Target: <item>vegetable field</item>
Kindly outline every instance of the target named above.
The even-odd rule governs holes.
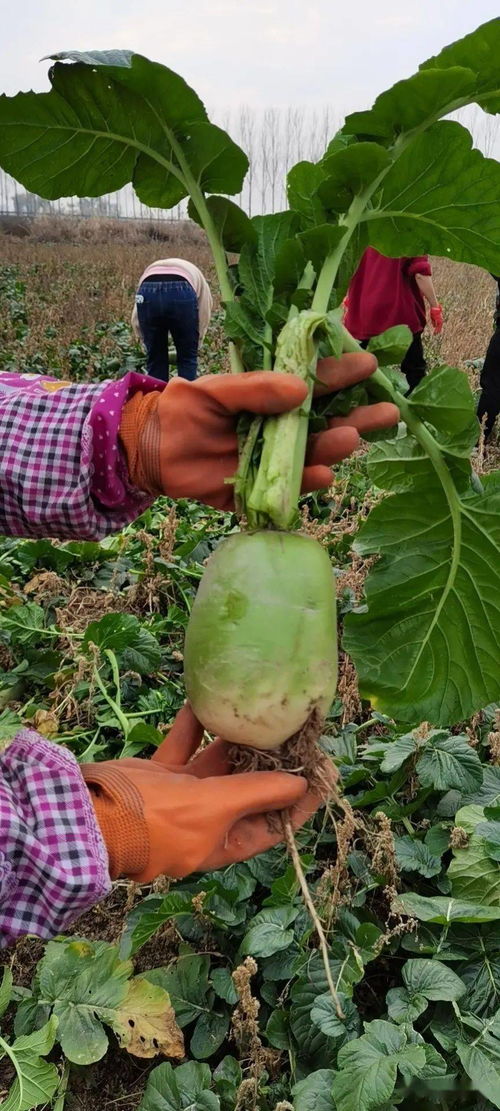
[[[321,815],[298,837],[302,863],[330,943],[332,968],[346,1017],[343,1023],[335,1015],[293,869],[284,848],[219,874],[142,890],[121,881],[108,899],[73,927],[79,943],[23,941],[2,956],[6,972],[0,1031],[29,1083],[37,1082],[59,1111],[206,1108],[298,1108],[322,1107],[487,1108],[461,1059],[482,1030],[488,1056],[496,1046],[491,1020],[500,1003],[500,885],[495,845],[483,839],[480,828],[500,792],[500,711],[493,705],[452,731],[406,733],[360,701],[351,665],[341,656],[339,690],[326,723],[323,744],[340,767],[347,811]],[[150,752],[183,701],[182,656],[185,627],[205,560],[236,520],[188,502],[173,504],[163,499],[133,527],[101,544],[3,540],[1,544],[2,744],[27,722],[86,760]],[[2,239],[1,304],[3,365],[51,371],[83,380],[142,365],[143,353],[133,344],[126,320],[133,280],[122,293],[124,275],[135,273],[137,247],[111,247],[106,271],[95,249],[41,244]],[[321,538],[336,571],[340,615],[348,612],[362,592],[367,561],[351,554],[351,535],[378,496],[367,477],[365,448],[339,467],[330,493],[303,503],[303,531]],[[179,1065],[138,1057],[119,1047],[116,1019],[126,1013],[124,986],[135,976],[142,978],[146,1016],[152,1004],[146,985],[167,989],[183,1032],[187,1060]],[[482,353],[490,328],[490,282],[481,272],[437,262],[436,268],[451,322],[443,342],[466,340],[462,322],[474,273],[475,311],[481,330],[477,347],[458,349],[462,362]],[[203,366],[216,370],[225,354],[217,316],[204,345]],[[384,1076],[384,1095],[369,1091],[364,1106],[353,1084],[373,1075],[374,1058]],[[340,1055],[352,1091],[334,1101],[330,1091]],[[56,1013],[60,1022],[42,1045],[31,1032]],[[7,1090],[15,1067],[7,1055],[0,1064],[1,1092]],[[54,335],[42,315],[42,290],[46,291],[46,312],[65,322]],[[71,323],[76,285],[89,291]],[[105,321],[101,300],[122,297],[110,310],[117,318]],[[52,994],[46,999],[37,983],[42,975],[52,980]],[[497,465],[495,444],[483,460],[487,470]],[[101,1011],[86,1007],[87,993],[99,995]],[[64,980],[69,967],[76,989],[67,996]],[[16,1054],[16,1038],[30,1038],[27,1050]],[[100,285],[93,299],[88,284],[98,273]],[[83,1028],[87,1049],[81,1061]]]
[[[141,889],[120,881],[108,900],[47,946],[28,938],[5,955],[0,995],[0,1086],[6,1111],[48,1106],[58,1111],[190,1111],[423,1111],[500,1108],[500,917],[499,484],[495,443],[485,452],[474,416],[475,361],[482,356],[491,326],[487,270],[500,271],[500,165],[472,150],[467,130],[443,117],[470,101],[497,112],[500,20],[494,20],[379,97],[371,111],[350,116],[318,163],[300,163],[289,172],[288,211],[250,220],[228,197],[240,191],[247,158],[225,133],[210,123],[196,94],[169,70],[127,52],[57,56],[46,100],[30,93],[0,100],[0,163],[26,186],[47,196],[107,192],[130,180],[144,202],[169,208],[188,195],[191,217],[206,231],[222,300],[202,351],[203,370],[247,372],[276,364],[303,377],[308,398],[285,417],[241,421],[234,515],[162,498],[132,526],[101,543],[3,540],[0,545],[0,738],[5,744],[26,721],[85,761],[152,753],[185,697],[183,658],[197,713],[215,731],[219,722],[192,680],[207,624],[199,582],[225,560],[221,581],[232,573],[229,553],[257,542],[269,553],[280,528],[288,544],[315,552],[312,574],[326,608],[331,582],[320,582],[327,556],[333,567],[340,625],[338,686],[332,702],[331,675],[314,689],[315,745],[340,771],[341,794],[284,846],[222,871]],[[8,244],[0,278],[1,369],[45,370],[79,379],[106,378],[143,365],[125,319],[136,275],[151,249],[139,243],[125,270],[125,248],[117,244],[93,263],[91,245]],[[435,276],[449,319],[444,339],[428,343],[431,372],[408,400],[396,368],[409,337],[398,327],[373,341],[381,368],[366,385],[314,402],[316,358],[359,349],[342,324],[341,299],[366,244],[389,254],[443,254]],[[328,418],[380,399],[398,402],[401,426],[337,466],[330,491],[298,500],[308,420],[319,430]],[[101,157],[87,156],[89,131]],[[281,720],[267,748],[280,745]],[[226,677],[238,695],[241,674]],[[324,633],[331,659],[332,623]],[[248,732],[230,739],[254,743]]]

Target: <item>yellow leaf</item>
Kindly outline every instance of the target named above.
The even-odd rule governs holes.
[[[176,1059],[184,1058],[184,1041],[182,1033],[176,1022],[175,1013],[168,994],[162,987],[151,984],[139,976],[129,981],[125,998],[112,1013],[108,1013],[104,1019],[114,1030],[122,1047],[129,1053],[142,1058],[151,1058],[159,1054]]]
[[[31,720],[34,728],[45,737],[50,738],[57,736],[59,728],[59,721],[57,715],[52,711],[48,711],[41,709],[36,712]]]

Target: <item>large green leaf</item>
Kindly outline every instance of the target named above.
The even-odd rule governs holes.
[[[291,210],[263,216],[257,216],[252,221],[256,239],[242,250],[239,262],[238,275],[243,288],[245,299],[249,300],[260,316],[264,319],[271,306],[273,298],[273,287],[276,261],[281,247],[291,236],[296,220],[295,216]]]
[[[162,657],[161,648],[155,636],[147,629],[138,623],[138,627],[130,637],[126,646],[119,654],[120,662],[123,669],[136,672],[140,675],[149,675],[160,668]]]
[[[180,917],[184,917],[192,913],[192,895],[186,893],[173,890],[163,897],[151,896],[140,902],[128,915],[120,946],[120,957],[127,958],[134,955],[165,922]]]
[[[411,438],[378,444],[372,449],[370,469],[374,482],[396,493],[375,506],[353,545],[360,554],[381,556],[365,582],[367,608],[346,617],[344,644],[358,668],[361,692],[377,708],[410,725],[426,720],[435,725],[453,724],[470,716],[474,711],[500,697],[500,623],[494,616],[500,612],[500,566],[497,555],[500,544],[500,495],[496,492],[472,495],[467,479],[468,463],[453,456],[440,458],[435,467]],[[456,396],[457,402],[443,419],[435,415],[437,396],[446,410],[446,378],[439,368],[421,391],[415,390],[410,405],[417,415],[419,406],[441,426],[441,434],[454,438],[464,433],[473,414],[473,395],[463,396],[463,378]],[[480,777],[477,758],[467,755],[468,774]]]
[[[396,1023],[414,1023],[426,1009],[428,1005],[426,997],[420,993],[411,991],[405,987],[397,987],[389,990],[386,997],[388,1012],[389,1017]]]
[[[357,1008],[349,997],[340,992],[338,996],[344,1018],[339,1018],[336,1005],[330,992],[321,995],[317,996],[310,1013],[312,1022],[327,1036],[335,1039],[341,1044],[358,1036],[360,1031],[360,1020]]]
[[[313,1072],[294,1086],[292,1093],[294,1100],[294,1111],[335,1111],[335,1104],[333,1100],[332,1089],[334,1074],[333,1070],[324,1068]]]
[[[410,1074],[417,1075],[424,1068],[426,1061],[424,1047],[409,1044],[403,1029],[385,1021],[377,1020],[366,1025],[366,1032],[362,1037],[346,1044],[340,1051],[338,1057],[338,1068],[333,1081],[333,1092],[336,1108],[340,1111],[375,1111],[389,1101],[395,1086],[398,1068],[404,1067]]]
[[[476,827],[476,833],[483,839],[487,853],[492,859],[500,862],[500,821],[497,816],[496,819],[482,822]],[[494,807],[495,811],[498,815],[498,807]]]
[[[469,963],[460,965],[460,976],[467,988],[467,1007],[474,1014],[490,1013],[500,1007],[500,952],[499,947],[490,945],[488,939],[481,936],[476,936],[476,942],[478,953],[477,958]]]
[[[172,71],[137,54],[115,52],[102,55],[96,52],[72,64],[58,62],[50,69],[51,93],[29,93],[0,98],[0,164],[31,190],[51,199],[69,195],[96,196],[118,189],[131,182],[143,203],[170,208],[191,192],[192,182],[207,193],[239,193],[248,165],[246,157],[222,130],[209,123],[202,102],[184,80]],[[59,58],[80,58],[79,54],[60,54]]]
[[[88,625],[83,638],[83,648],[92,643],[104,650],[109,649],[117,653],[123,670],[130,670],[142,675],[149,674],[158,669],[161,663],[161,649],[155,636],[141,624],[137,617],[131,614],[109,613]]]
[[[245,212],[237,205],[225,197],[214,195],[207,198],[207,209],[218,231],[219,237],[226,251],[239,253],[244,243],[255,240],[255,228],[252,222]],[[202,224],[200,216],[191,199],[188,208],[188,214],[197,224]]]
[[[144,978],[152,984],[158,985],[166,991],[175,1011],[176,1019],[180,1027],[184,1028],[191,1023],[195,1023],[190,1042],[190,1054],[197,1059],[209,1058],[219,1048],[227,1033],[229,1021],[229,1014],[221,1002],[214,1001],[214,994],[210,989],[208,978],[210,967],[210,958],[192,953],[182,953],[169,967],[159,967],[145,973]],[[234,986],[229,976],[229,981],[234,992]],[[232,998],[233,1003],[238,999]]]
[[[399,82],[377,98],[371,110],[350,114],[345,120],[344,131],[365,138],[376,138],[385,143],[394,142],[399,135],[421,128],[470,100],[475,86],[475,78],[467,60],[466,65],[451,67],[448,72],[439,72],[438,68],[425,72],[421,72]]]
[[[9,1046],[0,1037],[0,1060],[6,1055],[15,1068],[15,1078],[6,1099],[1,1102],[2,1111],[31,1111],[35,1108],[48,1103],[56,1091],[59,1081],[59,1075],[56,1066],[42,1059],[50,1052],[54,1044],[57,1028],[57,1019],[53,1016],[42,1028],[28,1035],[21,1035]]]
[[[7,612],[2,614],[1,621],[1,628],[7,630],[13,643],[25,645],[36,639],[45,626],[45,613],[41,606],[33,602],[29,602],[23,605],[11,607]]]
[[[118,613],[108,613],[98,620],[92,622],[87,626],[82,643],[84,648],[92,642],[103,650],[107,648],[116,652],[125,652],[141,628],[139,621],[134,615]]]
[[[406,962],[402,970],[402,978],[408,991],[422,995],[430,1001],[452,1001],[457,1000],[465,994],[466,990],[465,984],[447,965],[437,960],[413,959]]]
[[[499,262],[500,218],[497,201],[500,191],[500,163],[486,158],[473,147],[469,131],[453,121],[441,121],[413,140],[395,162],[385,177],[377,206],[365,212],[369,243],[387,256],[416,255],[431,253],[495,270]],[[480,209],[481,214],[480,225],[477,218]]]
[[[456,1046],[456,1051],[465,1071],[470,1078],[476,1090],[492,1102],[494,1107],[500,1108],[500,1042],[496,1039],[488,1038],[479,1044],[469,1043],[459,1039]]]
[[[11,997],[13,982],[12,972],[8,966],[4,966],[2,970],[2,980],[0,984],[0,1019],[6,1011],[10,1001]]]
[[[478,437],[478,422],[471,400],[470,384],[465,373],[448,366],[435,367],[421,382],[416,390],[412,393],[410,401],[412,411],[416,413],[420,419],[430,424],[447,452],[468,457]],[[446,396],[446,405],[442,404]]]
[[[466,806],[457,812],[455,819],[456,825],[465,829],[469,836],[467,844],[463,847],[453,849],[454,858],[448,868],[448,875],[451,882],[453,896],[459,898],[492,906],[500,906],[500,868],[497,860],[490,858],[488,847],[483,838],[477,831],[484,818],[484,812],[480,806]]]
[[[420,66],[420,70],[435,69],[443,70],[452,67],[465,66],[473,70],[475,77],[475,90],[474,99],[487,111],[500,112],[500,80],[498,68],[498,58],[500,47],[500,19],[497,17],[485,23],[461,39],[445,47],[438,55],[431,58]]]
[[[184,1048],[168,995],[162,988],[151,984],[139,977],[131,978],[132,966],[130,961],[120,961],[116,947],[102,943],[75,939],[70,941],[54,941],[49,943],[37,970],[36,993],[38,1003],[51,1008],[52,1013],[58,1020],[58,1039],[68,1060],[80,1065],[89,1064],[103,1058],[109,1042],[102,1023],[113,1028],[123,1046],[136,1055],[150,1057],[161,1051],[173,1057],[183,1056]]]
[[[356,195],[364,190],[389,164],[389,154],[385,148],[376,143],[366,143],[360,142],[344,148],[324,158],[321,164],[326,179],[318,185],[317,192],[319,198],[327,210],[341,213],[347,209]]]
[[[438,874],[441,870],[441,863],[440,858],[433,855],[427,845],[410,836],[395,836],[394,841],[397,864],[402,871],[415,871],[428,879]]]
[[[211,1090],[211,1072],[208,1065],[195,1062],[187,1062],[174,1069],[170,1063],[161,1064],[151,1072],[138,1111],[219,1111],[220,1107],[219,1099]]]
[[[325,172],[322,165],[302,160],[291,168],[287,176],[287,193],[290,209],[300,214],[302,226],[315,226],[323,223],[326,217],[326,213],[317,193],[318,188],[325,178]]]
[[[476,790],[468,795],[464,802],[475,804],[485,807],[494,806],[500,806],[500,767],[485,765],[483,768],[483,781],[480,787]]]
[[[299,908],[291,906],[265,908],[249,923],[249,927],[241,944],[241,952],[258,958],[271,956],[275,953],[287,948],[293,940],[293,929],[289,928],[295,920],[299,912]]]
[[[217,996],[232,1006],[236,1004],[238,1000],[238,995],[229,969],[225,967],[211,969],[210,980],[212,985]]]
[[[483,780],[483,769],[476,750],[470,746],[467,735],[448,735],[438,731],[435,735],[430,737],[417,764],[417,771],[421,784],[438,790],[456,789],[465,795],[480,786]]]
[[[470,903],[454,898],[441,896],[431,897],[422,896],[415,892],[409,892],[397,896],[393,901],[393,908],[396,912],[413,917],[425,922],[432,922],[445,925],[453,922],[474,923],[488,922],[500,919],[500,907],[481,905]]]
[[[177,1020],[181,1028],[196,1020],[203,1014],[208,1012],[207,996],[209,989],[208,976],[210,965],[209,957],[190,953],[180,956],[170,966],[155,968],[144,975],[150,982],[160,986],[168,993],[176,1014]]]
[[[201,1015],[197,1022],[190,1041],[190,1053],[196,1060],[205,1060],[217,1052],[227,1036],[230,1020],[230,1014],[219,1002],[217,1010],[217,1003],[211,1013]]]
[[[412,335],[410,329],[405,325],[396,325],[370,339],[367,349],[374,354],[380,367],[393,366],[401,363],[412,341]],[[400,381],[402,392],[406,393],[406,381],[402,375]]]
[[[392,741],[387,741],[384,745],[384,756],[379,769],[385,774],[392,774],[400,769],[407,759],[415,753],[418,747],[418,741],[412,732],[401,736]]]
[[[275,289],[283,285],[283,272],[292,274],[292,286],[294,290],[306,263],[298,244],[294,244],[294,257],[290,264],[289,251],[294,242],[290,239],[297,224],[297,215],[289,210],[278,213],[254,217],[251,222],[252,233],[242,245],[238,266],[238,283],[240,290],[238,301],[226,303],[226,318],[225,323],[227,334],[241,345],[246,369],[257,369],[270,364],[273,329],[269,319],[275,298]],[[293,269],[298,261],[297,270],[293,275]],[[288,313],[285,308],[284,319]]]
[[[497,17],[484,24],[457,42],[446,47],[437,55],[420,65],[418,73],[381,94],[370,111],[356,113],[347,117],[344,131],[352,134],[378,137],[387,141],[394,140],[402,133],[421,127],[471,101],[475,101],[490,111],[500,111],[500,81],[498,69],[498,56],[500,49],[500,21]]]

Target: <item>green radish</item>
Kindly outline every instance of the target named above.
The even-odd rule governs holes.
[[[283,415],[254,418],[241,440],[239,466],[234,481],[236,507],[252,531],[234,534],[217,548],[207,565],[191,614],[185,638],[184,671],[186,691],[194,712],[205,728],[230,742],[263,751],[275,750],[307,727],[307,739],[314,762],[318,755],[315,744],[336,691],[338,657],[334,579],[328,555],[317,541],[293,531],[300,523],[298,508],[319,345],[322,340],[333,355],[340,355],[346,341],[340,313],[313,310],[292,311],[277,340],[274,368],[277,372],[292,373],[306,381],[309,393],[301,406]],[[315,272],[306,269],[303,280],[307,286]]]
[[[184,658],[186,690],[196,716],[209,731],[222,735],[227,741],[263,750],[275,750],[313,719],[318,733],[335,693],[337,674],[337,642],[334,579],[328,555],[317,541],[288,530],[298,521],[297,507],[306,445],[308,419],[316,368],[316,332],[323,327],[325,317],[307,310],[290,319],[278,338],[275,369],[294,373],[308,381],[308,398],[298,410],[265,420],[260,457],[252,457],[243,449],[236,484],[237,494],[251,527],[265,525],[262,530],[232,535],[218,547],[208,563],[194,603],[186,635]]]
[[[208,563],[194,603],[186,637],[184,658],[186,690],[194,711],[207,729],[231,742],[269,751],[276,748],[298,731],[313,714],[322,721],[334,697],[337,675],[337,649],[336,616],[333,573],[327,553],[315,540],[296,534],[270,530],[232,535],[220,544]]]

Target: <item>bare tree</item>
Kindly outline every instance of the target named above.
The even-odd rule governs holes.
[[[274,211],[276,206],[275,201],[278,188],[281,194],[280,183],[280,174],[283,170],[281,140],[281,114],[275,107],[264,110],[262,125],[263,149],[266,155],[265,168],[265,204],[264,211],[267,211],[267,204],[271,205],[269,210]]]
[[[256,139],[256,116],[254,111],[247,106],[242,106],[239,115],[239,132],[242,146],[249,159],[249,170],[247,175],[246,182],[242,196],[246,193],[246,210],[251,217],[253,208],[253,194],[255,182],[255,166],[257,150]]]

